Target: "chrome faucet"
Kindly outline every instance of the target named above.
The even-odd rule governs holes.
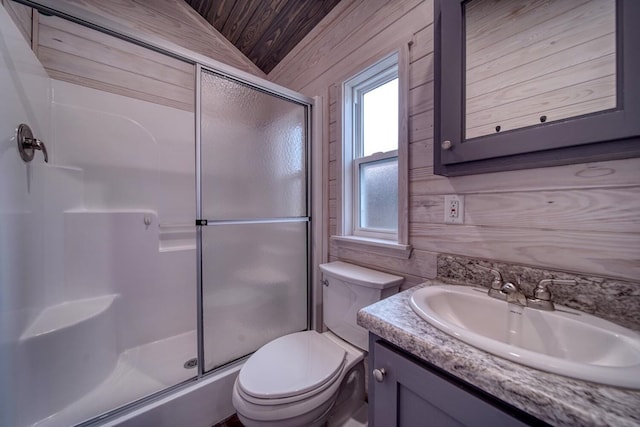
[[[520,276],[517,276],[517,285],[510,282],[506,282],[502,284],[501,289],[502,293],[506,294],[506,301],[509,303],[514,303],[526,307],[528,306],[528,297],[521,291],[520,284]]]
[[[575,280],[553,279],[542,279],[536,286],[533,292],[533,296],[527,296],[521,291],[520,284],[520,276],[517,276],[517,285],[510,282],[504,282],[502,275],[498,270],[476,264],[476,267],[489,272],[494,276],[488,291],[488,296],[523,306],[541,310],[550,311],[555,310],[551,292],[547,285],[559,284],[560,285],[576,285]]]

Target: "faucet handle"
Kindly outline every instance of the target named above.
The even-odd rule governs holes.
[[[491,284],[491,289],[497,290],[501,290],[501,288],[503,284],[503,279],[502,275],[499,270],[488,267],[483,266],[479,264],[475,264],[475,266],[482,270],[489,272],[493,274],[494,278]]]
[[[548,285],[558,284],[561,285],[576,285],[576,281],[571,279],[572,280],[558,279],[542,279],[536,286],[533,293],[533,297],[540,300],[547,301],[551,301],[551,292],[548,287]]]
[[[540,300],[549,301],[551,300],[551,293],[547,286],[543,284],[539,283],[535,288],[533,293],[533,297]]]

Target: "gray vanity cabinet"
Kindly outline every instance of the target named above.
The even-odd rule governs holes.
[[[506,402],[503,408],[498,407],[495,402],[489,402],[486,395],[481,397],[478,391],[465,384],[446,377],[425,363],[413,359],[375,335],[370,334],[369,385],[369,427],[385,427],[402,426],[406,427],[427,426],[522,426],[534,424],[543,424],[514,408],[507,408],[511,413],[505,412]],[[374,369],[379,371],[374,375]]]

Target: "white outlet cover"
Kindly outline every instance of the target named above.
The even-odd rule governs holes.
[[[448,224],[464,224],[464,196],[460,195],[444,195],[444,222]]]

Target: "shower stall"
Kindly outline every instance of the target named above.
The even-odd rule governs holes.
[[[186,398],[193,389],[208,407],[230,406],[230,386],[243,358],[273,338],[310,327],[310,99],[211,61],[191,57],[186,53],[135,44],[135,51],[160,63],[167,53],[186,82],[179,92],[192,103],[172,104],[50,77],[4,9],[0,6],[0,84],[2,96],[0,111],[0,426],[37,427],[108,424],[116,418],[177,397]],[[25,141],[35,155],[28,163],[21,158],[16,130],[22,122],[30,127],[34,137]],[[51,27],[68,25],[62,17],[50,16]],[[216,388],[205,389],[217,381],[225,386]]]

